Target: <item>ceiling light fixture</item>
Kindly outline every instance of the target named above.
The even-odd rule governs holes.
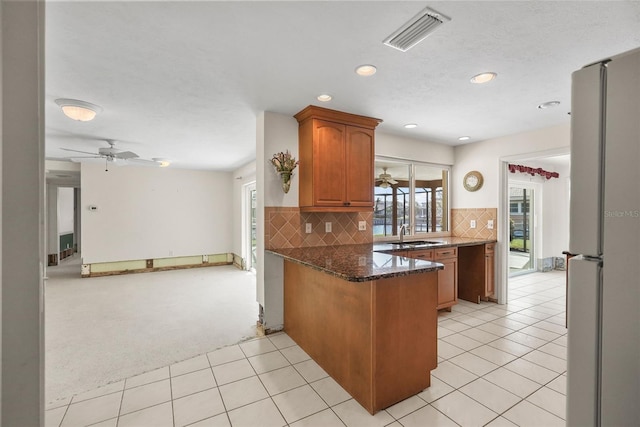
[[[94,104],[83,101],[72,99],[66,99],[63,98],[55,100],[56,104],[60,106],[64,114],[71,119],[84,122],[93,120],[98,113],[102,112],[102,108]]]
[[[373,65],[369,64],[359,65],[355,70],[355,71],[358,75],[367,77],[373,75],[377,72],[377,68]]]
[[[476,84],[482,84],[487,83],[491,81],[497,77],[497,73],[493,72],[484,72],[486,73],[481,73],[474,76],[470,79],[470,82]]]
[[[416,128],[418,125],[414,123],[409,123],[404,125],[404,128],[411,129]]]
[[[332,96],[328,94],[322,94],[318,96],[317,95],[317,99],[322,102],[327,102],[331,100],[332,98]]]
[[[551,102],[546,102],[541,104],[536,107],[539,109],[545,109],[555,107],[560,105],[560,101],[549,101]]]
[[[159,167],[167,167],[170,165],[170,161],[166,159],[162,158],[153,158],[151,159],[157,163]]]
[[[466,141],[471,139],[471,137],[469,136],[461,136],[457,139],[460,141]]]

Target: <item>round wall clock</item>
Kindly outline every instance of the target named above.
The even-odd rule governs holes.
[[[463,183],[465,189],[471,192],[476,191],[482,187],[483,183],[483,177],[481,173],[477,171],[470,171],[464,176]]]

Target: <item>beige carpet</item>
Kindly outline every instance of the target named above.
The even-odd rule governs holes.
[[[45,398],[47,402],[66,397],[201,354],[255,336],[258,309],[255,290],[255,276],[231,266],[214,267],[81,279],[80,274],[80,257],[76,255],[71,259],[63,260],[60,266],[48,268],[45,295]]]

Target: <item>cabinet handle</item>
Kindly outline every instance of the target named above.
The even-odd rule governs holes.
[[[350,206],[350,202],[343,202],[343,205],[348,206]]]
[[[448,255],[454,253],[450,251],[448,252],[440,252],[440,255]]]

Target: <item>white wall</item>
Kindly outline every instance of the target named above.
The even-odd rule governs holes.
[[[2,129],[0,133],[2,158],[2,245],[0,262],[2,266],[1,289],[2,314],[1,361],[1,411],[0,426],[43,426],[43,384],[44,336],[42,300],[42,276],[45,262],[44,229],[44,100],[44,1],[3,1],[0,7],[1,55]]]
[[[570,192],[569,186],[570,182],[569,178],[570,166],[556,166],[549,164],[545,164],[544,161],[536,161],[535,167],[540,167],[548,171],[558,172],[560,176],[559,178],[544,179],[542,186],[543,196],[542,216],[544,221],[542,237],[542,258],[555,257],[563,257],[562,252],[569,249],[569,196]]]
[[[500,159],[506,157],[526,154],[540,152],[556,149],[568,148],[570,143],[570,130],[569,123],[566,124],[519,134],[502,137],[465,145],[456,146],[454,150],[455,156],[455,163],[453,168],[450,188],[451,208],[487,208],[499,206],[499,191]],[[462,180],[465,174],[472,170],[478,170],[483,174],[484,180],[483,188],[475,192],[467,192],[462,185]]]
[[[58,193],[57,211],[58,225],[58,234],[60,235],[74,232],[74,189],[69,187],[62,187],[57,189]]]
[[[194,255],[231,252],[232,247],[232,174],[227,172],[198,171],[164,168],[138,167],[134,166],[112,167],[106,173],[102,164],[87,163],[82,165],[81,174],[82,203],[80,207],[83,263],[92,263]],[[96,206],[98,211],[89,211],[88,206]]]
[[[392,157],[445,165],[454,165],[454,147],[442,144],[427,141],[408,138],[376,132],[375,139],[375,155],[382,156]]]
[[[283,324],[283,288],[282,277],[275,273],[282,262],[273,256],[265,256],[264,225],[264,206],[282,206],[297,207],[299,186],[297,173],[294,171],[289,192],[285,194],[282,189],[280,178],[275,172],[270,160],[274,154],[288,149],[295,158],[299,160],[298,149],[298,124],[294,117],[270,112],[261,112],[257,119],[256,138],[256,166],[257,188],[257,267],[256,271],[257,301],[264,309],[263,325],[267,328],[279,329]]]
[[[289,192],[285,194],[282,189],[280,177],[276,172],[270,161],[273,155],[280,152],[284,152],[288,149],[295,158],[299,160],[298,149],[298,123],[296,119],[291,116],[279,114],[271,112],[265,112],[264,145],[264,167],[265,169],[263,177],[265,186],[264,193],[264,198],[265,206],[275,206],[298,207],[298,201],[299,183],[297,169],[294,171]]]

